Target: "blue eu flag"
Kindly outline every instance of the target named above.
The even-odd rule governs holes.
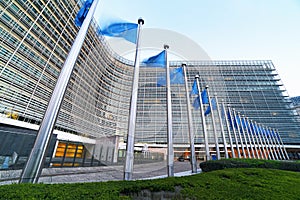
[[[184,79],[183,68],[181,67],[174,69],[170,72],[170,84],[184,84]],[[163,76],[158,79],[157,84],[159,86],[165,86],[166,84],[166,80],[165,76]]]
[[[201,93],[202,101],[203,104],[208,104],[209,103],[207,91],[205,88]]]
[[[266,128],[266,136],[270,138],[271,135],[269,130],[270,129]]]
[[[205,89],[201,92],[202,102],[204,104],[208,104],[208,99],[207,90]],[[190,91],[190,95],[199,95],[198,89],[197,86],[196,80],[194,80],[194,81],[191,92]]]
[[[194,80],[194,81],[191,92],[190,91],[190,95],[198,95],[199,92],[198,91],[196,80]]]
[[[228,109],[227,113],[227,117],[231,128],[233,129],[233,124],[230,111]]]
[[[239,116],[237,114],[235,117],[235,123],[236,127],[239,127],[241,123],[241,120]]]
[[[143,60],[142,63],[146,64],[147,67],[162,67],[162,68],[166,67],[166,62],[165,58],[166,52],[164,49],[163,51],[156,55],[148,58],[148,59]]]
[[[193,105],[194,109],[197,109],[195,110],[199,109],[200,105],[199,100],[200,102],[199,96],[197,96],[194,100]]]
[[[204,89],[201,93],[202,100],[202,104],[208,104],[208,98],[206,89]],[[200,97],[198,96],[194,99],[193,106],[196,110],[197,109],[200,107],[200,103],[199,105],[200,99],[199,99]],[[214,100],[213,107],[214,111],[216,108],[215,98]],[[211,111],[210,110],[208,111],[207,109],[208,115]],[[208,109],[210,109],[209,107]],[[192,92],[191,93],[192,95]]]
[[[75,25],[80,27],[82,24],[85,18],[86,17],[89,10],[93,2],[93,0],[86,0],[85,2],[77,14],[75,18]]]
[[[260,131],[257,125],[255,123],[253,126],[254,132],[255,130],[256,135],[259,135],[260,134],[259,130]]]
[[[124,39],[135,44],[136,44],[137,40],[137,32],[138,24],[126,22],[116,22],[112,23],[106,27],[99,31],[102,35],[113,37],[119,37]]]
[[[252,132],[252,134],[256,134],[256,131],[253,124],[251,122],[250,124],[250,129]]]
[[[241,123],[244,129],[247,130],[248,130],[248,127],[244,118],[242,118],[241,121]]]
[[[263,134],[262,130],[260,126],[257,126],[258,133],[261,135]]]
[[[274,137],[276,137],[276,135],[274,131],[275,130],[271,130],[271,135]]]
[[[182,67],[178,67],[180,68],[173,69],[170,74],[170,78],[171,84],[184,84],[184,78],[183,69]]]
[[[211,113],[211,107],[212,105],[212,109],[215,110],[217,110],[217,107],[215,98],[212,98],[211,100],[211,106],[209,106],[208,107],[204,114],[206,116]]]
[[[192,87],[192,89],[190,93],[190,97],[192,95],[198,95],[194,100],[193,105],[194,108],[197,109],[200,107],[199,102],[200,99],[199,98],[199,93],[196,80],[194,80]],[[205,89],[201,92],[201,96],[202,104],[208,104],[209,101],[208,100],[207,90]]]

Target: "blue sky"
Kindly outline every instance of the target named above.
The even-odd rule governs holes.
[[[96,18],[100,19],[113,18],[120,18],[127,21],[136,22],[140,16],[145,20],[144,28],[155,28],[168,29],[183,34],[199,44],[213,60],[238,60],[247,59],[256,60],[263,59],[272,60],[290,96],[300,96],[300,4],[300,0],[188,0],[184,1],[172,0],[100,0],[97,10]]]

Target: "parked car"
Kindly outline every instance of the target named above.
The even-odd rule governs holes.
[[[180,158],[179,156],[177,160],[180,162],[184,162],[185,160],[183,156],[180,156]]]

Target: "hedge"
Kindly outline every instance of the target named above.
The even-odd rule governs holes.
[[[200,163],[200,168],[201,168],[203,172],[207,172],[211,171],[224,169],[229,168],[258,168],[275,169],[292,171],[296,172],[300,172],[300,164],[299,162],[287,161],[264,160],[248,159],[224,159],[220,160],[208,161]]]

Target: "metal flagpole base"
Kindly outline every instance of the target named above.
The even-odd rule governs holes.
[[[174,175],[174,165],[168,165],[168,175],[169,177],[173,177]]]
[[[124,180],[132,180],[132,173],[130,172],[124,172]]]

